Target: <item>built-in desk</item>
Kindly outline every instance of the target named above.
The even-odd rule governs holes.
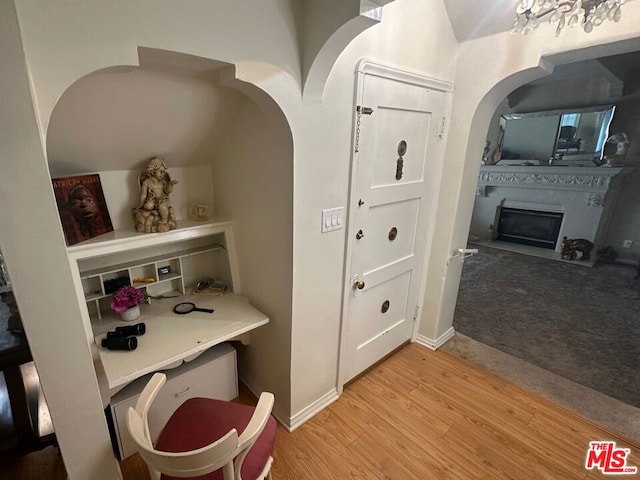
[[[95,342],[99,352],[99,357],[110,389],[115,390],[144,375],[159,370],[176,367],[184,361],[190,361],[209,348],[220,343],[231,340],[241,340],[246,344],[248,332],[268,323],[268,317],[253,307],[246,298],[232,293],[227,293],[221,296],[205,295],[185,295],[175,298],[163,298],[141,306],[142,316],[133,322],[124,322],[112,314],[104,315],[100,322],[94,322]],[[143,322],[146,326],[146,333],[138,338],[137,350],[129,351],[108,350],[100,345],[107,331],[119,326]],[[215,309],[213,313],[197,312],[181,315],[173,313],[173,308],[178,302],[194,302],[198,307]]]

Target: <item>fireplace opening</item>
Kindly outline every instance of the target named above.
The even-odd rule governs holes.
[[[501,207],[497,230],[497,239],[504,241],[551,249],[555,249],[561,227],[563,215],[562,213]]]

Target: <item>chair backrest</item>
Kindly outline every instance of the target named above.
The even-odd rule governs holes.
[[[562,126],[560,130],[559,138],[569,141],[573,140],[576,134],[577,130],[578,129],[574,126]]]
[[[166,381],[166,376],[161,373],[156,373],[145,387],[136,404],[135,408],[129,408],[127,418],[127,427],[132,438],[137,445],[140,454],[147,464],[152,472],[158,472],[177,477],[194,477],[208,474],[222,467],[225,480],[241,480],[240,474],[243,460],[252,446],[264,428],[270,416],[274,401],[273,394],[266,392],[261,394],[253,415],[240,437],[235,429],[231,429],[228,433],[216,441],[197,450],[176,453],[159,451],[155,449],[149,432],[148,421],[147,417],[151,404]]]

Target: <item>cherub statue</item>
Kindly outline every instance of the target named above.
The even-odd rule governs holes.
[[[170,203],[169,195],[177,181],[171,179],[167,170],[167,165],[161,157],[154,157],[149,160],[144,170],[139,173],[138,180],[140,191],[140,201],[138,206],[131,209],[137,231],[148,233],[155,232],[165,232],[177,228],[176,220],[173,208]]]

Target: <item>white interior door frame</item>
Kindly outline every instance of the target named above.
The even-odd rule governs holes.
[[[352,281],[350,268],[353,248],[351,239],[355,233],[355,227],[351,208],[356,202],[356,190],[358,126],[357,106],[362,105],[364,80],[366,76],[376,76],[420,86],[439,91],[444,94],[444,114],[439,135],[442,140],[438,146],[435,158],[434,189],[431,201],[429,220],[427,228],[423,266],[419,284],[418,309],[422,310],[424,298],[430,252],[427,248],[432,242],[441,181],[444,164],[443,164],[450,114],[452,108],[453,86],[451,82],[431,78],[418,73],[401,70],[393,67],[375,63],[366,59],[360,61],[356,67],[355,89],[353,111],[351,161],[349,187],[349,200],[347,208],[346,237],[341,319],[337,381],[336,387],[338,394],[342,394],[345,374],[345,359],[346,337],[350,295]],[[411,341],[414,342],[418,334],[419,321],[415,321]],[[420,312],[416,312],[418,319]]]

